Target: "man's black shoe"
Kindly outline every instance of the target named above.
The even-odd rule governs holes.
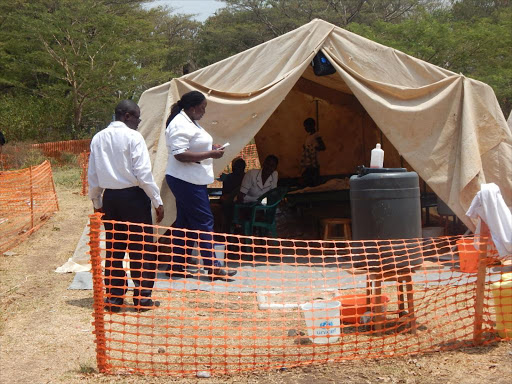
[[[121,311],[121,307],[119,305],[115,305],[108,303],[104,306],[106,312],[117,313],[119,313]]]
[[[194,273],[193,269],[196,269],[195,275],[196,273],[197,275],[197,268],[193,267],[188,267],[192,270],[186,269],[184,266],[180,265],[174,265],[170,271],[166,273],[166,277],[170,278],[181,278],[185,279],[188,278],[192,278],[194,277]]]
[[[155,307],[160,307],[160,302],[158,301],[152,301],[150,305],[147,305],[136,308],[136,311],[140,313],[142,312],[146,312],[150,310],[157,308]]]
[[[212,268],[214,269],[209,269],[208,273],[209,273],[211,281],[212,280],[230,280],[229,277],[236,275],[237,271],[235,270],[227,270],[219,268]]]
[[[189,278],[193,278],[194,276],[194,274],[187,270],[188,271],[176,272],[172,272],[169,277],[172,278],[180,278],[184,279]]]

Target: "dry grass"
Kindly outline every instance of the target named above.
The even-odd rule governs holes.
[[[92,291],[70,291],[66,289],[74,276],[54,274],[53,270],[71,257],[91,209],[88,199],[79,195],[79,189],[59,186],[58,190],[60,210],[37,232],[13,250],[14,255],[0,256],[1,303],[0,383],[158,383],[181,382],[228,383],[396,383],[508,383],[512,374],[512,344],[506,341],[479,348],[470,348],[449,352],[433,352],[429,354],[376,360],[370,359],[329,363],[288,369],[241,373],[207,379],[160,377],[132,375],[104,375],[97,373],[95,348],[92,321]],[[194,309],[183,309],[181,313],[204,313],[205,322],[214,312],[216,303],[229,311],[222,310],[222,318],[230,318],[229,326],[235,327],[241,322],[237,314],[240,309],[255,309],[255,297],[248,294],[237,303],[219,296],[215,302],[209,298],[201,303],[196,301]],[[183,308],[185,303],[210,294],[181,292],[164,297],[168,311],[161,307],[154,315],[165,314],[156,320],[159,326],[169,327],[173,321],[167,318],[171,308]],[[278,347],[288,353],[299,348],[291,339],[281,338]],[[302,326],[295,312],[281,313],[298,328]],[[165,346],[161,359],[170,359],[166,354],[173,350]],[[303,351],[311,351],[312,346],[301,346]],[[170,340],[161,340],[162,345],[173,344]],[[434,337],[424,331],[420,337]],[[424,293],[435,298],[435,291]],[[121,318],[127,315],[115,315],[114,318]],[[427,313],[429,308],[420,308]],[[274,331],[266,330],[272,336]],[[403,337],[411,337],[406,332]],[[220,357],[215,362],[223,361]]]

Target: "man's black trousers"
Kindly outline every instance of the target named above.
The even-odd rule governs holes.
[[[113,223],[105,222],[106,242],[105,284],[108,304],[121,305],[127,289],[126,273],[123,268],[123,261],[127,247],[130,260],[130,275],[135,286],[133,300],[134,306],[150,306],[152,289],[154,285],[156,265],[156,247],[153,242],[153,231],[151,227],[144,227],[140,225]],[[138,187],[122,189],[105,189],[103,196],[104,220],[126,221],[132,223],[152,224],[151,207],[151,201],[144,191]]]

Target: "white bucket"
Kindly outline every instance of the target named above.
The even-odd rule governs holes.
[[[317,344],[335,343],[339,338],[340,334],[340,307],[341,303],[338,301],[315,301],[317,302],[300,304],[300,307],[304,314],[307,328],[308,336],[312,338],[313,342]]]

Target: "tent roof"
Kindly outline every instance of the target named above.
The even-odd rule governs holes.
[[[172,222],[173,197],[164,181],[167,152],[165,145],[165,120],[172,104],[188,91],[199,90],[207,95],[208,104],[207,113],[199,123],[220,143],[228,141],[232,144],[223,159],[214,163],[216,172],[220,172],[225,166],[259,130],[298,81],[310,81],[341,92],[354,95],[397,150],[443,201],[473,230],[474,224],[465,216],[465,212],[482,183],[494,182],[499,185],[508,206],[512,205],[512,135],[491,88],[487,85],[420,60],[342,29],[324,21],[316,19],[295,30],[253,48],[144,92],[140,101],[143,121],[140,129],[152,154],[154,176],[160,184],[167,211],[167,220]],[[323,51],[338,72],[330,76],[316,77],[308,65],[319,50]]]

